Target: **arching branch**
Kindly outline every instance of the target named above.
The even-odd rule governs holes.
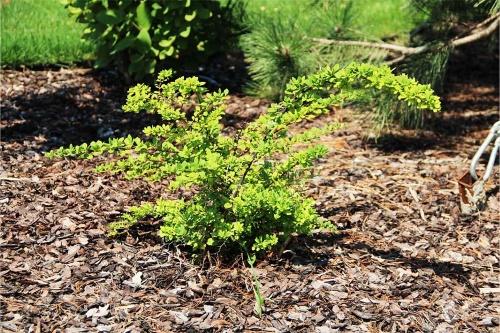
[[[421,54],[431,49],[431,44],[427,44],[417,47],[409,47],[393,44],[362,41],[342,40],[335,40],[319,38],[315,38],[312,40],[324,45],[342,45],[381,49],[401,55],[395,59],[386,62],[391,65],[402,61],[409,55]],[[500,21],[500,14],[499,12],[478,24],[473,28],[467,36],[452,39],[447,43],[452,47],[457,47],[471,43],[487,37],[493,34],[498,28]]]

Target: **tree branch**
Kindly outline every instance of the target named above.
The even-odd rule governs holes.
[[[370,48],[376,48],[385,50],[402,55],[395,59],[388,61],[386,64],[393,65],[402,61],[409,55],[420,54],[425,52],[431,49],[431,45],[430,43],[417,47],[408,47],[400,45],[385,43],[370,42],[364,41],[340,40],[333,40],[321,38],[315,38],[312,40],[324,45],[339,45],[356,46]],[[457,47],[471,43],[489,36],[495,32],[499,25],[500,21],[500,12],[477,24],[466,37],[456,38],[449,41],[448,44],[453,47]]]
[[[485,20],[475,26],[471,31],[473,33],[474,31],[482,29],[485,25],[486,26],[492,22],[496,19],[500,17],[500,12],[497,13],[491,16]]]
[[[479,40],[488,36],[494,33],[498,27],[500,22],[500,18],[497,13],[497,18],[490,24],[485,28],[480,30],[474,29],[477,32],[475,32],[464,37],[452,40],[451,44],[453,47],[457,47],[463,45]]]
[[[402,54],[412,54],[424,52],[428,48],[426,45],[419,47],[408,47],[394,44],[384,43],[369,42],[363,41],[341,40],[334,40],[319,38],[314,38],[313,40],[320,43],[320,44],[329,45],[335,44],[336,45],[359,46],[360,47],[375,48],[382,49]]]

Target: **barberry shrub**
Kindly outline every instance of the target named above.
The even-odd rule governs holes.
[[[395,76],[388,67],[354,63],[344,67],[337,66],[325,68],[313,75],[292,79],[286,89],[283,101],[271,105],[267,111],[235,135],[222,134],[221,118],[224,114],[228,91],[208,92],[196,77],[179,78],[170,82],[172,71],[162,71],[157,78],[155,90],[141,83],[130,89],[124,111],[136,113],[142,111],[161,115],[164,124],[144,128],[145,139],[131,136],[56,149],[47,153],[48,157],[74,157],[87,159],[106,154],[114,158],[97,167],[98,172],[122,173],[128,178],[145,178],[152,181],[169,180],[170,189],[191,189],[195,194],[188,198],[163,199],[133,207],[118,220],[110,225],[110,235],[116,235],[150,217],[164,221],[159,228],[159,235],[170,241],[186,244],[197,250],[227,245],[253,252],[270,249],[293,234],[307,234],[316,229],[335,230],[334,225],[316,213],[314,200],[303,195],[301,190],[316,160],[329,152],[325,146],[313,143],[317,139],[340,128],[338,123],[330,123],[320,127],[314,127],[293,135],[288,131],[291,125],[325,114],[334,106],[357,99],[366,89],[376,89],[417,107],[439,111],[440,103],[429,86],[422,85],[404,75]]]

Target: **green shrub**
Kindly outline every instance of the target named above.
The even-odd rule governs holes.
[[[168,84],[172,71],[160,72],[155,91],[142,83],[130,89],[124,112],[146,112],[160,114],[165,124],[144,128],[146,139],[125,137],[62,148],[46,153],[48,157],[63,157],[92,158],[105,153],[115,158],[99,166],[98,171],[124,174],[128,178],[145,178],[153,181],[170,180],[170,189],[189,188],[195,194],[189,198],[163,199],[131,208],[120,220],[110,225],[111,235],[115,235],[139,223],[149,216],[164,220],[158,233],[167,240],[186,244],[197,250],[213,247],[227,246],[255,252],[269,249],[295,233],[308,235],[313,229],[323,228],[333,230],[334,226],[319,216],[315,210],[313,199],[303,197],[301,190],[305,180],[310,174],[314,161],[328,153],[326,146],[314,144],[314,140],[337,129],[340,125],[335,123],[319,128],[315,127],[293,135],[289,134],[289,127],[306,119],[312,119],[328,112],[332,106],[357,99],[363,90],[376,89],[386,94],[394,95],[408,104],[437,111],[440,107],[439,100],[428,86],[421,85],[406,76],[395,76],[388,67],[379,67],[367,64],[351,64],[345,67],[337,66],[325,68],[311,76],[292,79],[286,89],[283,101],[270,106],[268,111],[234,136],[224,135],[221,131],[221,118],[224,114],[227,91],[208,93],[197,78],[179,78]]]
[[[96,44],[96,66],[101,67],[111,64],[115,65],[124,72],[137,79],[153,74],[163,62],[170,66],[186,59],[191,60],[201,54],[205,56],[218,50],[222,50],[231,39],[231,20],[230,13],[233,7],[231,2],[223,8],[218,1],[166,0],[147,1],[141,0],[64,0],[70,13],[87,26],[83,36]]]

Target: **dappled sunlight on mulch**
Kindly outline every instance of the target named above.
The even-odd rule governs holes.
[[[58,329],[68,332],[216,331],[281,332],[422,332],[493,332],[498,329],[499,273],[499,179],[487,185],[491,195],[487,210],[475,216],[463,216],[459,212],[456,179],[463,171],[498,112],[497,87],[487,84],[482,88],[457,85],[457,91],[448,92],[449,105],[461,102],[460,112],[447,111],[445,116],[460,119],[460,131],[394,133],[377,141],[362,139],[363,119],[348,110],[336,110],[321,120],[344,119],[345,127],[337,133],[321,140],[333,150],[328,157],[319,162],[307,193],[317,199],[320,213],[340,226],[337,235],[321,234],[294,239],[280,257],[270,256],[259,263],[256,268],[266,300],[266,314],[260,319],[253,314],[254,299],[249,271],[243,268],[241,261],[219,263],[214,255],[200,263],[190,259],[188,253],[172,245],[158,243],[153,233],[145,228],[117,241],[106,236],[106,226],[130,205],[167,195],[160,184],[150,185],[142,181],[126,181],[118,176],[92,174],[95,161],[47,161],[40,152],[61,145],[139,132],[142,126],[159,121],[153,117],[118,113],[126,92],[112,75],[81,70],[64,70],[55,72],[6,72],[2,79],[2,164],[0,170],[0,331],[23,331],[46,332]],[[233,128],[264,111],[267,102],[233,95],[225,124]],[[477,112],[485,117],[468,127]]]

